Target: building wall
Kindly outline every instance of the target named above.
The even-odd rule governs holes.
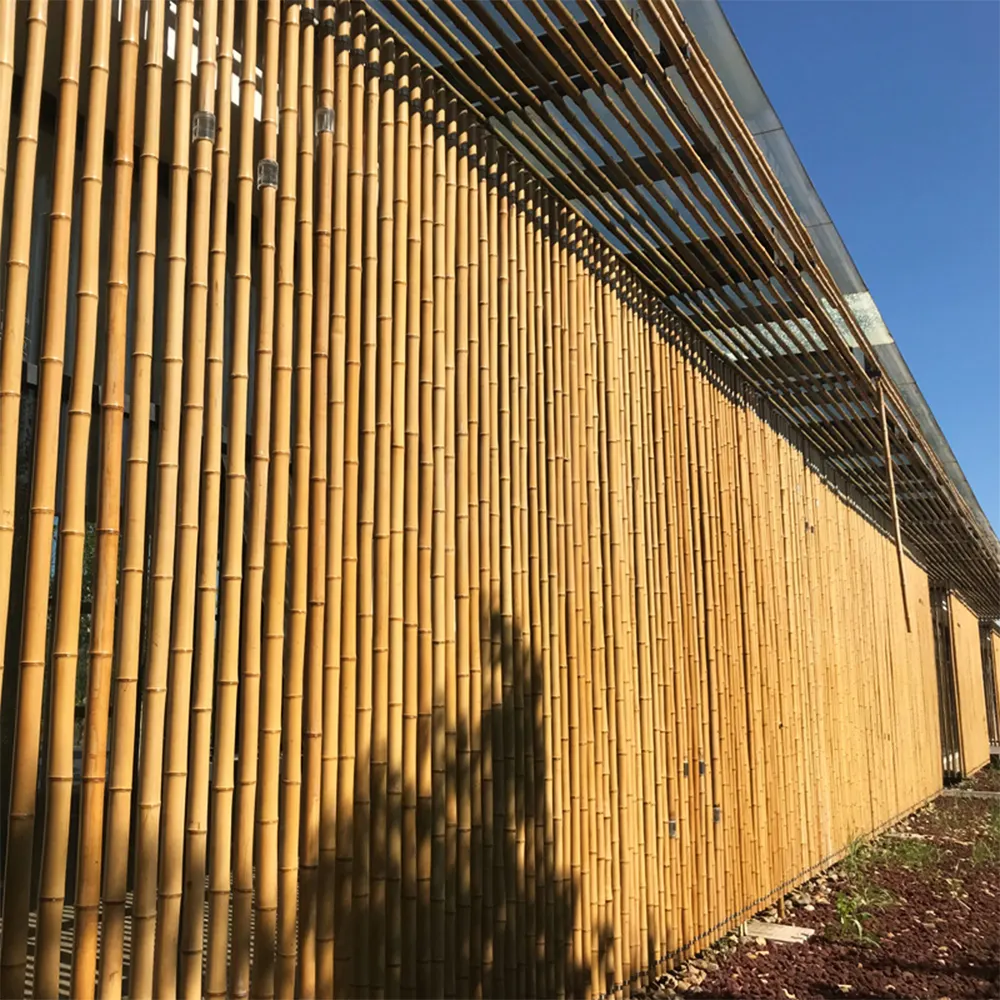
[[[975,616],[954,593],[949,599],[950,604],[953,665],[956,679],[957,707],[963,774],[971,774],[987,763],[990,755],[986,711],[986,700],[983,671],[982,651],[979,639],[979,623]]]
[[[894,545],[727,369],[690,340],[615,255],[428,80],[405,75],[359,20],[339,30],[360,52],[329,37],[316,48],[315,89],[297,87],[298,29],[267,30],[261,148],[280,165],[278,188],[254,188],[255,155],[238,147],[237,199],[212,199],[212,149],[178,127],[172,194],[163,193],[154,227],[141,197],[120,228],[138,248],[130,308],[83,332],[99,342],[96,463],[71,461],[66,439],[91,392],[61,395],[62,371],[43,365],[32,412],[49,433],[15,447],[32,472],[32,502],[17,513],[29,538],[23,572],[2,581],[26,594],[6,626],[14,641],[12,809],[6,836],[1,995],[22,993],[30,910],[39,909],[35,985],[57,979],[66,868],[75,909],[74,996],[94,989],[97,900],[102,900],[101,983],[120,984],[124,914],[133,916],[125,992],[233,989],[347,995],[589,995],[631,982],[724,934],[865,835],[918,806],[941,788],[941,747],[927,575],[906,560],[911,632],[906,628]],[[133,359],[118,377],[130,407],[123,441],[108,360],[125,347]],[[71,221],[85,264],[102,244],[82,227],[83,193]],[[69,585],[91,573],[90,616],[77,645],[82,598]],[[313,101],[336,107],[336,131],[314,133]],[[159,406],[151,447],[137,431],[151,394]],[[40,670],[29,645],[41,635],[61,670]],[[42,283],[59,247],[53,237],[31,274]],[[51,322],[49,349],[65,346],[70,322]],[[88,692],[79,728],[72,710],[78,689]],[[60,489],[38,474],[56,463]],[[108,161],[105,190],[123,179]],[[81,552],[81,523],[97,540]],[[101,644],[89,632],[111,616]],[[201,936],[207,874],[208,938]]]

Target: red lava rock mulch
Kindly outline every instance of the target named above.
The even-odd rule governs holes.
[[[815,928],[816,934],[805,944],[784,944],[731,935],[649,991],[650,997],[678,996],[768,998],[787,1000],[834,998],[1000,998],[1000,803],[986,799],[940,798],[869,845],[856,847],[843,861],[787,897],[784,923]],[[761,919],[778,920],[773,909]]]

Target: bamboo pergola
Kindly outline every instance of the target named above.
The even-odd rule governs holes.
[[[999,553],[939,466],[673,3],[640,2],[638,20],[617,0],[521,4],[173,1],[0,0],[0,249],[5,262],[0,349],[0,617],[4,803],[0,996],[604,996],[643,987],[941,789],[953,735],[968,773],[989,755],[977,619],[997,617]]]

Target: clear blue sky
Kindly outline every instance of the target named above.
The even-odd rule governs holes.
[[[992,0],[722,0],[726,15],[988,517],[1000,533],[1000,5]]]

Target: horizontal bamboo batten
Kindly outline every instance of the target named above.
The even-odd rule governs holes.
[[[939,693],[938,626],[927,570],[898,548],[892,526],[746,380],[667,309],[662,298],[459,99],[361,4],[216,2],[65,4],[62,52],[46,51],[45,3],[17,4],[26,43],[13,54],[21,96],[1,230],[7,251],[0,415],[0,583],[8,652],[0,713],[15,735],[1,774],[5,807],[0,996],[585,996],[628,993],[760,911],[865,836],[933,797],[942,787],[942,716],[957,705],[966,770],[985,760],[986,723],[977,619],[953,596],[948,631],[957,697]],[[44,58],[58,66],[60,103],[32,184]],[[52,215],[45,253],[30,255],[33,199]],[[41,326],[29,324],[28,288],[47,286]],[[38,388],[20,371],[42,349]],[[76,116],[82,66],[86,67],[87,118]],[[0,37],[0,100],[10,86]],[[104,122],[115,137],[101,161]]]

